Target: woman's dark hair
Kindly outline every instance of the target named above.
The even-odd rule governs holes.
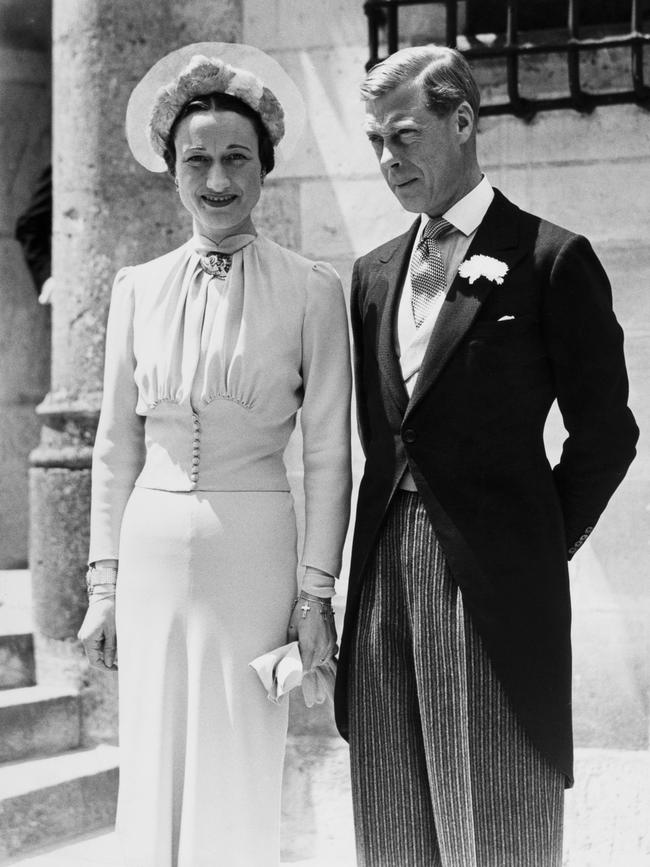
[[[176,152],[174,139],[179,123],[186,117],[196,112],[214,110],[225,110],[234,112],[251,120],[257,133],[259,158],[265,175],[271,172],[275,165],[274,150],[268,133],[258,113],[246,103],[234,96],[220,92],[214,92],[188,101],[181,109],[175,119],[170,130],[163,156],[170,174],[175,178]]]

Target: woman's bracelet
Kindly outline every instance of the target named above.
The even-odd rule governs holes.
[[[301,591],[299,596],[293,601],[292,612],[300,601],[304,603],[299,607],[302,612],[301,618],[305,619],[308,613],[312,608],[312,604],[317,604],[320,608],[320,613],[323,620],[327,622],[334,622],[334,611],[330,599],[317,596]]]

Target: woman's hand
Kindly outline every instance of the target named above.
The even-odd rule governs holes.
[[[321,665],[335,654],[337,650],[337,637],[333,611],[329,600],[313,596],[309,594],[301,593],[292,611],[288,628],[288,641],[298,641],[304,671],[309,671]]]
[[[115,599],[114,594],[93,600],[91,596],[87,612],[78,634],[78,638],[82,643],[91,666],[104,670],[117,670],[117,652],[115,618]]]

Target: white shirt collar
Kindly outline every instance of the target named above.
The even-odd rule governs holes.
[[[445,212],[442,216],[464,235],[469,236],[476,230],[482,221],[494,197],[494,191],[487,177],[483,175],[481,181],[468,193]],[[424,227],[430,218],[427,214],[422,214],[418,237],[422,234]]]

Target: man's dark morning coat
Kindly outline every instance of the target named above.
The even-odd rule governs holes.
[[[467,608],[516,713],[536,747],[572,782],[570,603],[567,561],[587,538],[634,457],[638,430],[627,404],[628,388],[621,330],[613,313],[610,283],[586,239],[522,211],[497,192],[464,260],[480,253],[504,263],[509,267],[501,285],[483,275],[473,282],[456,275],[437,321],[410,402],[393,343],[399,295],[417,227],[359,259],[354,268],[351,307],[356,354],[356,382],[359,429],[367,462],[359,494],[346,615],[336,689],[336,716],[341,734],[347,735],[347,681],[350,647],[364,577],[393,492],[408,464]],[[556,398],[568,433],[558,466],[551,468],[544,449],[543,428],[551,406]]]

